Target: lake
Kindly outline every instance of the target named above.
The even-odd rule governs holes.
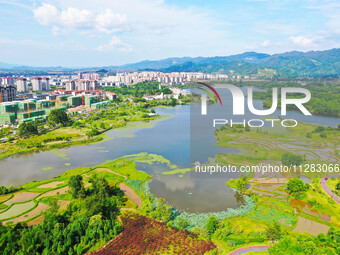
[[[199,110],[200,105],[187,105],[173,108],[156,108],[157,114],[170,116],[162,120],[154,120],[147,123],[140,122],[136,123],[128,123],[126,128],[111,130],[106,134],[113,139],[93,144],[73,147],[51,151],[43,151],[12,156],[0,161],[0,185],[18,185],[37,180],[42,180],[55,177],[70,169],[93,166],[124,156],[144,152],[161,155],[181,168],[188,168],[195,161],[205,162],[220,152],[229,153],[237,153],[238,149],[219,147],[215,145],[214,131],[209,121],[204,121],[192,116],[193,112]],[[153,179],[150,185],[150,190],[155,196],[164,198],[172,205],[181,210],[192,212],[201,212],[220,211],[230,208],[235,208],[243,202],[242,198],[225,184],[228,178],[236,178],[236,174],[228,175],[222,174],[208,175],[190,172],[181,177],[174,175],[163,175],[162,172],[169,170],[167,166],[159,164],[153,164],[137,163],[137,169],[143,170],[152,175]],[[317,116],[305,116],[298,112],[288,112],[287,117],[307,122],[325,125],[337,126],[340,120],[336,118]],[[231,103],[231,95],[227,93],[222,93],[223,102]],[[262,104],[260,100],[255,100],[255,107],[262,110]],[[208,105],[208,112],[216,107],[220,105]],[[200,129],[196,130],[192,129],[192,125],[200,125]],[[247,111],[245,118],[254,117]],[[271,116],[280,116],[279,110]],[[209,119],[214,117],[209,115]]]

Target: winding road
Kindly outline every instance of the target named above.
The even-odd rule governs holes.
[[[333,193],[327,185],[327,180],[330,178],[340,177],[340,175],[333,175],[335,176],[331,176],[325,177],[320,180],[320,184],[326,193],[331,197],[339,204],[340,204],[340,199],[337,195]]]
[[[250,252],[261,251],[266,251],[272,246],[267,245],[263,245],[261,246],[249,246],[240,248],[233,251],[228,254],[229,255],[240,255],[245,254]]]

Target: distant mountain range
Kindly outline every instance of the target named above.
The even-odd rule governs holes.
[[[150,70],[168,72],[196,72],[215,73],[249,75],[276,77],[340,77],[340,49],[332,49],[323,51],[311,51],[306,53],[295,51],[272,55],[261,53],[251,52],[247,52],[240,54],[228,56],[204,57],[194,57],[170,58],[153,61],[148,60],[136,63],[127,64],[119,66],[105,66],[100,68],[114,70],[124,70],[128,71],[137,70]],[[0,69],[25,70],[69,70],[72,68],[54,67],[23,67],[16,65],[12,65],[0,62]],[[92,67],[83,69],[95,70],[99,68]]]

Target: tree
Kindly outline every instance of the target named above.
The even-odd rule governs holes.
[[[55,109],[50,112],[48,120],[48,124],[51,126],[56,126],[60,124],[62,126],[66,126],[69,122],[69,118],[67,114],[64,110],[60,109]]]
[[[179,229],[183,229],[187,227],[188,226],[188,222],[184,219],[180,217],[178,217],[177,219],[176,217],[175,224]]]
[[[291,179],[287,184],[287,191],[297,199],[301,199],[305,196],[305,192],[309,189],[309,184],[304,184],[303,181],[296,178],[295,179]]]
[[[38,129],[36,125],[34,123],[30,122],[23,122],[19,127],[19,136],[23,137],[27,137],[33,135],[38,135]]]
[[[210,216],[207,221],[206,224],[206,229],[208,232],[208,233],[210,236],[217,230],[219,222],[217,218],[214,216]]]
[[[74,198],[78,198],[81,194],[82,196],[84,195],[79,192],[83,191],[82,192],[84,191],[84,186],[82,181],[83,179],[81,175],[74,175],[76,176],[71,176],[71,177],[68,183],[71,190],[72,195]]]
[[[101,198],[101,199],[109,197],[111,194],[112,196],[112,191],[107,180],[106,181],[105,177],[94,175],[90,178],[89,182],[92,184],[93,192],[95,195],[96,193],[96,197]]]
[[[320,135],[321,138],[327,138],[327,136],[326,132],[322,132]]]
[[[282,226],[276,221],[271,225],[267,227],[266,233],[269,239],[273,241],[275,240],[279,240],[282,236],[283,232],[282,230]]]
[[[178,101],[174,98],[172,98],[170,104],[172,106],[176,106],[177,102]]]
[[[99,134],[99,131],[96,129],[94,128],[92,129],[87,132],[86,133],[86,134],[89,138],[95,136]]]
[[[336,191],[340,192],[340,180],[336,185],[335,190],[336,188]]]
[[[236,189],[237,189],[242,193],[247,189],[248,181],[247,177],[243,175],[241,176],[240,177],[240,178],[235,180],[235,185]]]

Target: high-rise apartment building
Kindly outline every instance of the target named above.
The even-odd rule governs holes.
[[[81,75],[82,77],[82,79],[87,80],[99,80],[99,74],[97,73],[85,73]]]
[[[75,90],[76,89],[75,82],[74,80],[69,80],[67,81],[66,82],[66,90]]]
[[[50,85],[49,80],[51,80],[47,77],[42,77],[41,82],[42,90],[48,90],[50,89]]]
[[[31,80],[32,87],[33,91],[37,91],[42,90],[42,81],[41,77],[32,77]]]
[[[14,86],[14,79],[11,77],[3,77],[2,80],[2,85],[5,86]]]
[[[18,78],[16,82],[17,86],[17,91],[20,92],[26,92],[28,89],[27,83],[27,79],[25,78]]]
[[[15,101],[16,99],[16,89],[14,85],[8,85],[4,86],[0,86],[0,102],[6,102]]]

